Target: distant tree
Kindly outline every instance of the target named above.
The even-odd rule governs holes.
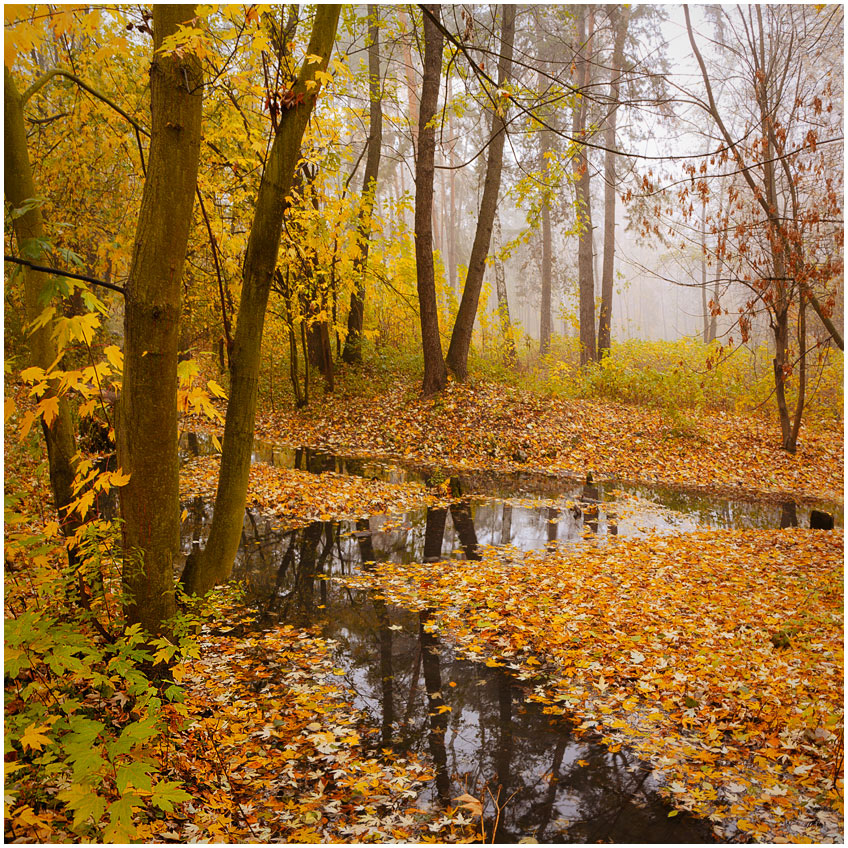
[[[382,141],[382,107],[379,34],[380,28],[378,5],[368,4],[369,26],[369,97],[370,107],[368,145],[358,226],[359,238],[359,252],[355,264],[355,286],[351,296],[347,333],[343,355],[344,361],[350,363],[361,362],[362,356],[361,347],[364,315],[365,295],[364,275],[367,262],[371,229],[371,218],[375,203],[377,188],[377,179],[380,165]]]
[[[603,138],[606,149],[604,153],[604,228],[601,300],[598,333],[598,359],[608,354],[611,346],[611,335],[615,249],[615,227],[617,192],[616,163],[616,129],[619,104],[624,48],[630,12],[629,6],[610,5],[609,18],[613,32],[614,44],[611,58],[608,114],[605,124]]]
[[[500,188],[506,130],[505,117],[508,105],[508,94],[505,90],[511,71],[515,25],[515,5],[502,5],[502,16],[501,47],[499,56],[497,90],[489,92],[494,101],[491,111],[491,125],[484,185],[473,245],[462,295],[451,338],[447,356],[447,365],[459,380],[466,380],[468,373],[468,354],[482,286]]]
[[[719,165],[734,164],[725,213],[713,226],[722,236],[716,254],[735,269],[734,280],[747,290],[747,299],[737,319],[743,342],[748,336],[754,314],[765,313],[774,339],[774,382],[783,449],[795,452],[806,398],[808,340],[805,310],[811,306],[836,344],[842,349],[842,338],[830,317],[834,299],[828,289],[842,273],[842,162],[829,159],[827,143],[842,135],[832,102],[841,96],[840,77],[822,69],[817,58],[832,66],[828,44],[841,45],[842,16],[838,7],[811,7],[780,5],[717,10],[726,36],[720,47],[741,71],[731,79],[733,90],[720,101],[714,92],[714,79],[698,46],[688,8],[684,7],[689,40],[701,71],[706,97],[698,102],[717,130],[722,146],[714,158]],[[705,159],[700,168],[689,166],[692,191],[703,198],[716,189],[707,182],[709,164]],[[794,393],[794,408],[790,408],[789,379],[797,367],[798,378]]]

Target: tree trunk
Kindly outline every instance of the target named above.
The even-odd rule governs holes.
[[[42,423],[47,452],[51,489],[61,525],[66,533],[73,532],[75,522],[67,516],[65,508],[73,500],[74,458],[76,451],[73,425],[68,400],[59,393],[58,381],[50,381],[42,398],[58,397],[58,413],[49,425]],[[6,200],[14,210],[21,208],[25,202],[36,197],[36,193],[27,146],[23,109],[25,105],[8,69],[4,67],[4,188]],[[11,220],[20,255],[38,264],[42,257],[41,243],[46,236],[40,207],[36,205]],[[59,353],[51,334],[53,328],[48,324],[30,332],[27,341],[31,365],[47,370],[52,366]],[[48,279],[47,275],[24,266],[18,271],[22,275],[26,323],[30,324],[40,315],[44,307],[39,301]]]
[[[120,419],[118,429],[118,463],[131,480],[121,490],[124,545],[123,579],[128,624],[138,623],[155,636],[167,629],[166,621],[175,614],[174,563],[180,544],[177,399],[177,372],[181,299],[180,285],[192,216],[200,149],[202,105],[202,72],[199,58],[190,52],[159,54],[163,40],[194,15],[194,6],[157,5],[153,6],[154,56],[150,70],[151,110],[151,139],[147,170],[125,298],[123,387],[120,397]]]
[[[580,346],[580,363],[584,365],[596,358],[594,275],[593,270],[592,230],[590,179],[588,167],[588,150],[582,145],[573,158],[576,196],[576,212],[579,232],[578,257]],[[590,43],[593,33],[586,35],[586,10],[584,6],[576,6],[577,35],[576,64],[577,83],[585,92],[590,80],[590,63],[589,59]],[[572,135],[576,141],[586,137],[587,98],[585,93],[574,108]]]
[[[706,240],[706,201],[702,200],[701,227],[701,251],[700,262],[701,282],[700,286],[701,290],[701,297],[703,321],[703,340],[706,345],[710,340],[710,322],[711,316],[708,304],[707,285],[707,270],[706,253],[707,249]]]
[[[456,204],[456,167],[457,163],[456,148],[456,140],[454,132],[453,114],[448,113],[448,134],[450,141],[449,159],[450,169],[449,175],[450,191],[450,206],[448,236],[448,269],[451,287],[453,291],[457,291],[458,286],[457,273],[457,255],[456,232],[457,225]],[[452,81],[449,74],[447,81],[446,97],[449,103],[452,98]]]
[[[283,112],[267,161],[260,185],[244,263],[242,291],[231,359],[231,385],[225,425],[220,474],[212,524],[207,545],[193,568],[182,578],[189,591],[202,594],[216,584],[229,578],[238,547],[244,513],[254,431],[261,344],[266,306],[279,250],[286,197],[290,189],[300,153],[301,140],[321,86],[317,84],[308,91],[307,82],[315,82],[315,72],[326,70],[334,41],[341,6],[337,4],[318,5],[307,54],[321,57],[319,62],[304,63],[292,91],[295,97],[302,97],[300,104]]]
[[[361,347],[364,316],[365,288],[364,276],[367,262],[371,229],[371,217],[375,202],[382,143],[382,114],[379,48],[379,30],[378,5],[368,4],[369,26],[369,69],[370,117],[368,147],[358,225],[359,239],[359,253],[354,264],[355,286],[351,296],[347,335],[342,359],[347,363],[359,363],[362,359]]]
[[[438,320],[438,310],[436,298],[432,235],[432,218],[435,142],[435,128],[431,123],[437,109],[442,54],[443,38],[439,29],[425,12],[424,19],[424,70],[420,104],[418,151],[416,159],[415,232],[415,247],[424,368],[422,391],[425,396],[433,394],[444,388],[447,382],[447,374],[442,351]],[[439,18],[440,5],[430,5],[425,7],[433,16]]]
[[[615,248],[616,190],[616,166],[614,150],[616,142],[617,112],[620,100],[620,80],[623,61],[624,43],[627,31],[629,6],[610,6],[610,21],[615,34],[612,59],[611,77],[609,93],[610,111],[604,134],[605,160],[604,233],[600,313],[598,339],[598,358],[608,355],[611,345],[611,334]]]
[[[550,211],[550,200],[546,192],[542,200],[541,217],[542,252],[541,273],[540,339],[540,355],[546,355],[550,350],[552,326],[552,237]],[[543,174],[547,169],[545,154],[550,151],[549,131],[542,129],[540,135],[543,169]]]
[[[447,356],[447,365],[459,380],[465,380],[468,375],[468,356],[491,237],[500,186],[506,130],[505,116],[507,103],[505,98],[492,111],[492,117],[485,179],[478,220],[462,297],[456,318]],[[511,71],[515,23],[515,5],[503,4],[502,9],[503,17],[498,75],[498,90],[503,89],[507,82]]]
[[[494,267],[495,271],[496,289],[502,337],[503,337],[506,363],[509,367],[514,367],[517,362],[517,358],[509,308],[507,287],[505,281],[503,262],[497,255],[502,246],[502,237],[500,216],[496,214],[494,223],[493,236],[495,255]]]

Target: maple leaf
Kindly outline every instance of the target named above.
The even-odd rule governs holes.
[[[46,745],[52,745],[53,741],[47,736],[43,734],[50,729],[50,724],[37,725],[33,723],[24,731],[19,740],[23,747],[33,750],[41,750]]]

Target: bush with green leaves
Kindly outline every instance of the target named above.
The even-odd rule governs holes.
[[[7,839],[35,832],[42,841],[66,841],[71,835],[84,841],[131,842],[139,820],[173,811],[174,805],[190,798],[177,781],[166,779],[167,762],[165,737],[170,725],[186,715],[181,687],[165,676],[150,674],[181,653],[197,654],[190,637],[193,621],[177,621],[172,639],[149,639],[136,625],[122,630],[119,619],[111,618],[120,609],[119,574],[111,557],[117,531],[115,523],[97,519],[80,528],[74,566],[68,566],[64,548],[53,527],[40,532],[8,497],[6,502],[5,751],[6,767]]]

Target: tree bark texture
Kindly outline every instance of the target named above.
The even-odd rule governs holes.
[[[422,392],[425,396],[433,394],[444,388],[447,382],[447,373],[442,350],[438,319],[433,253],[432,220],[435,144],[435,128],[432,121],[437,109],[442,56],[443,35],[426,13],[424,19],[424,68],[418,125],[418,150],[416,160],[416,188],[414,226],[417,279],[424,364]],[[440,12],[440,5],[425,6],[437,19]]]
[[[504,147],[506,134],[506,116],[507,100],[494,91],[498,105],[492,109],[492,116],[485,179],[479,214],[465,283],[449,346],[446,364],[459,380],[465,380],[468,375],[468,356],[485,270],[486,258],[489,252],[491,237],[501,180]],[[501,39],[501,48],[498,69],[498,90],[507,84],[511,71],[515,25],[516,6],[505,3],[502,7],[503,17]]]
[[[623,61],[624,43],[628,27],[629,6],[610,6],[610,20],[614,33],[611,75],[609,91],[610,109],[604,133],[605,165],[604,226],[603,259],[601,282],[601,300],[598,336],[598,359],[608,354],[611,346],[611,335],[615,248],[616,192],[616,163],[614,150],[616,142],[617,114],[620,100],[620,84]]]
[[[24,104],[8,68],[4,67],[4,195],[13,210],[22,208],[27,201],[37,197],[28,151],[24,118]],[[66,533],[72,532],[75,522],[68,517],[65,508],[73,500],[74,458],[76,451],[73,425],[68,400],[58,393],[58,381],[51,381],[43,397],[58,397],[58,413],[51,423],[42,427],[47,449],[51,489],[61,525]],[[39,244],[46,236],[40,207],[35,205],[22,214],[14,213],[12,223],[19,254],[37,264],[43,255]],[[27,323],[33,322],[41,313],[44,307],[39,301],[49,276],[23,265],[19,271],[23,281],[24,308]],[[58,352],[56,344],[51,336],[52,326],[48,324],[29,333],[27,340],[31,365],[47,370],[55,362]]]
[[[348,363],[359,363],[362,359],[361,351],[365,297],[365,271],[368,257],[372,211],[375,203],[382,142],[382,114],[379,48],[379,30],[378,7],[375,3],[368,5],[370,43],[368,48],[370,109],[368,146],[358,226],[360,252],[354,264],[355,286],[351,296],[347,335],[342,359]]]
[[[588,152],[586,146],[580,146],[573,159],[573,171],[575,179],[576,207],[579,234],[578,253],[580,356],[581,366],[595,359],[596,352],[594,278],[593,269],[592,229],[590,178],[588,167]],[[586,137],[587,101],[586,91],[590,80],[590,63],[589,58],[591,33],[587,39],[586,6],[576,6],[577,41],[575,61],[577,84],[583,92],[573,110],[573,138],[578,141]]]
[[[200,594],[229,578],[238,548],[243,523],[255,421],[261,345],[266,307],[277,260],[286,202],[300,153],[301,140],[320,89],[320,84],[308,91],[306,83],[315,80],[315,71],[326,71],[333,45],[341,6],[337,4],[318,5],[307,54],[321,56],[320,62],[303,64],[293,88],[294,98],[303,97],[298,104],[283,112],[262,176],[244,262],[242,291],[230,365],[231,377],[220,472],[213,518],[207,545],[183,579],[188,590]]]
[[[127,623],[138,623],[155,636],[167,629],[166,621],[174,615],[174,560],[180,545],[177,403],[177,372],[181,300],[180,286],[194,202],[200,148],[202,103],[202,69],[196,54],[158,53],[164,39],[194,15],[194,6],[158,5],[153,7],[154,55],[150,70],[151,110],[151,137],[149,157],[125,299],[123,388],[119,400],[118,461],[124,472],[131,474],[128,484],[121,489],[124,547],[123,583],[126,594]]]

